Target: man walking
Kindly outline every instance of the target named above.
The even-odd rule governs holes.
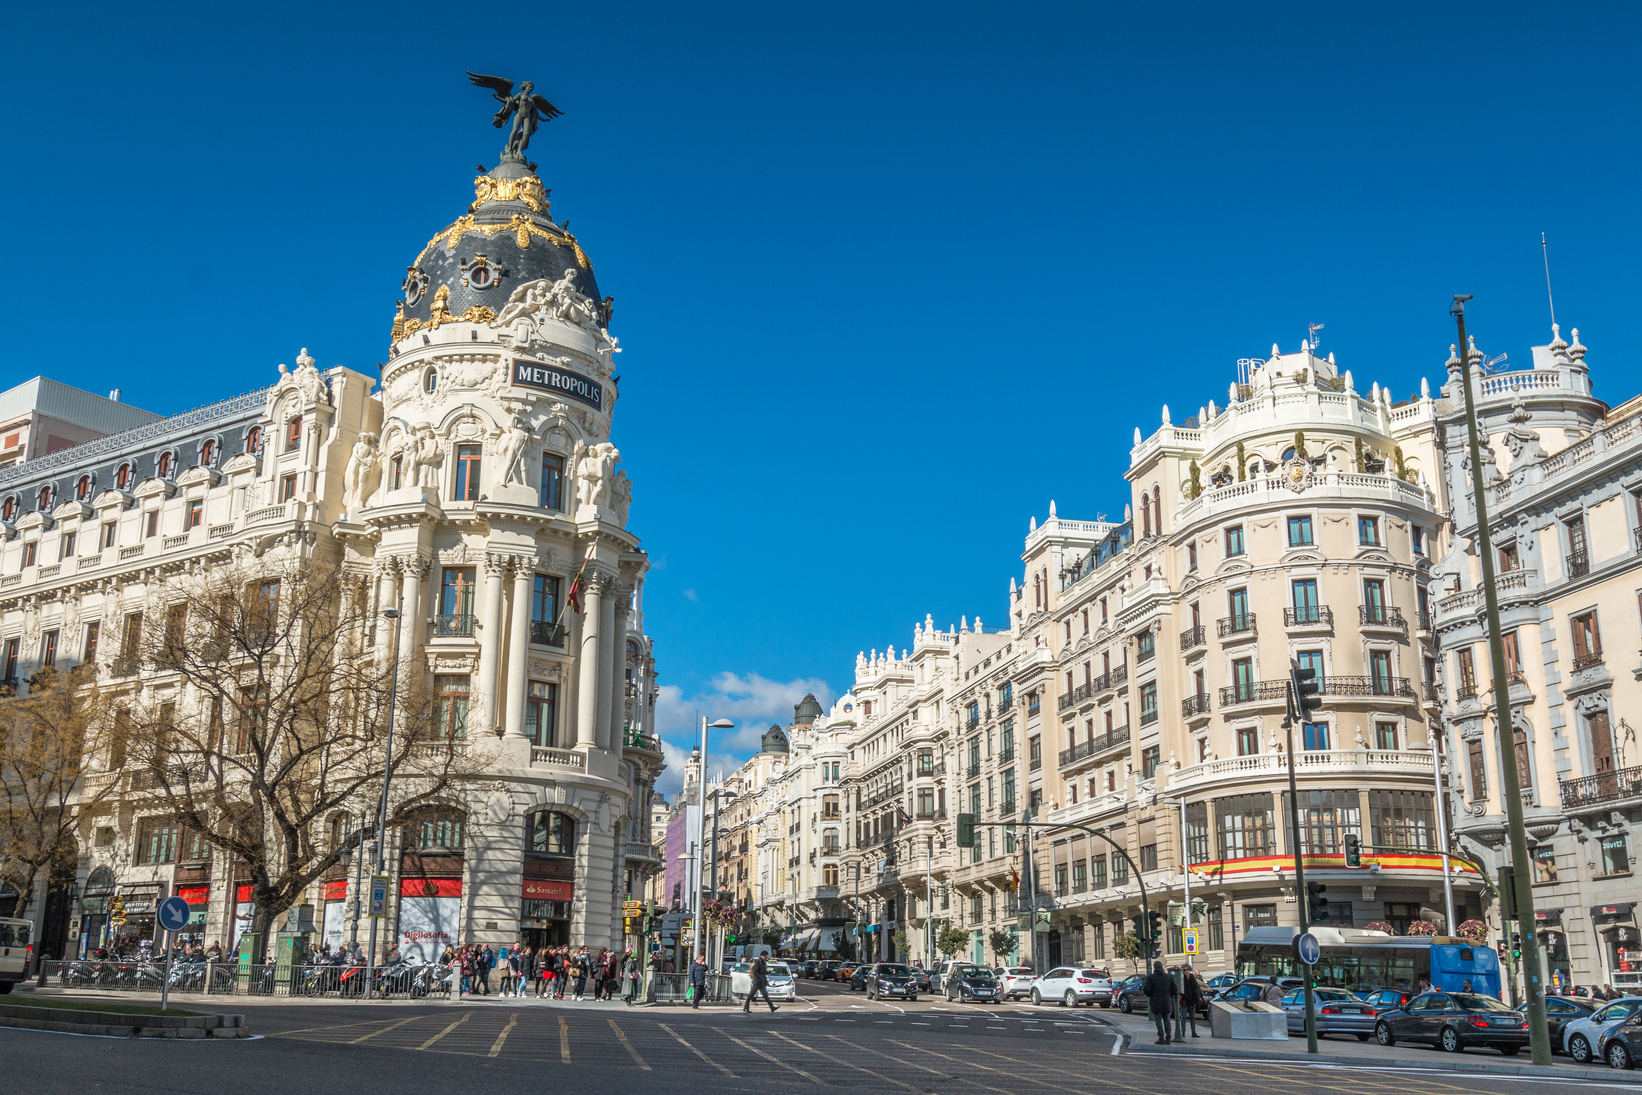
[[[773,1013],[779,1009],[770,999],[767,986],[767,964],[764,955],[759,955],[754,961],[750,969],[751,985],[747,998],[744,1003],[744,1013],[750,1013],[750,1005],[759,993],[763,993],[765,1002]],[[705,965],[702,961],[703,977],[705,976]]]
[[[698,954],[692,963],[689,972],[689,983],[691,991],[691,1006],[693,1010],[699,1010],[702,998],[705,994],[707,969],[704,956]],[[766,990],[766,1000],[768,1003],[768,995]]]
[[[1195,1027],[1198,1010],[1205,1001],[1205,987],[1194,969],[1187,967],[1182,972],[1184,983],[1180,1001],[1180,1007],[1185,1023],[1190,1026],[1192,1038],[1200,1037]]]
[[[1174,980],[1166,971],[1161,961],[1154,961],[1152,973],[1143,980],[1142,988],[1148,999],[1150,1011],[1158,1032],[1156,1044],[1165,1045],[1171,1042],[1170,1022],[1173,1016],[1173,1008],[1176,997],[1176,988]]]

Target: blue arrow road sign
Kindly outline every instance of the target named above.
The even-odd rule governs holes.
[[[190,906],[183,898],[172,896],[160,903],[157,913],[157,918],[162,929],[173,932],[180,931],[187,927],[191,918]]]
[[[1304,932],[1295,937],[1294,944],[1294,951],[1297,958],[1306,965],[1316,965],[1320,958],[1320,943],[1316,936],[1309,932]]]

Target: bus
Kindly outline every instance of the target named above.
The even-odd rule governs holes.
[[[1321,957],[1314,969],[1317,984],[1361,993],[1385,987],[1418,992],[1422,982],[1437,990],[1462,991],[1467,980],[1474,992],[1500,997],[1501,980],[1498,956],[1493,949],[1453,937],[1398,937],[1377,931],[1319,926],[1309,929],[1321,945]],[[1236,971],[1239,976],[1300,976],[1302,968],[1292,953],[1292,941],[1299,928],[1260,927],[1250,929],[1236,948]]]

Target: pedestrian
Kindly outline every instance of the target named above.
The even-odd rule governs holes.
[[[1166,971],[1161,961],[1155,961],[1152,972],[1142,981],[1142,990],[1148,999],[1149,1009],[1158,1031],[1157,1045],[1169,1044],[1172,1040],[1169,1026],[1176,998],[1176,988],[1174,980]]]
[[[506,997],[511,995],[516,976],[516,957],[512,948],[505,946],[497,953],[497,966],[499,973],[499,995]]]
[[[693,1010],[699,1010],[702,998],[705,994],[707,969],[704,956],[698,954],[691,965],[689,972],[690,1002]],[[766,1002],[769,996],[766,991]]]
[[[498,964],[495,952],[487,943],[478,954],[477,969],[479,984],[486,996],[491,995],[489,982],[491,971]]]
[[[1280,982],[1276,977],[1272,977],[1261,993],[1261,1000],[1275,1007],[1282,1008],[1282,997],[1286,994]]]
[[[1611,1001],[1615,999],[1617,995],[1610,984],[1604,983],[1602,990],[1602,999],[1605,1001]]]
[[[1461,992],[1470,993],[1473,991],[1471,979],[1464,979],[1462,982]]]
[[[578,953],[575,960],[575,983],[574,992],[576,1001],[583,1001],[585,989],[589,974],[590,960],[586,948],[582,948]]]
[[[590,975],[593,986],[593,993],[595,1001],[599,1000],[602,996],[604,977],[606,950],[601,948],[596,958],[591,961],[591,970]]]
[[[767,985],[767,965],[764,955],[759,955],[752,964],[750,972],[751,986],[744,1004],[743,1013],[750,1013],[750,1005],[761,991],[772,1013],[778,1010],[769,996]],[[705,964],[703,959],[702,963],[703,977],[705,977]]]
[[[620,954],[612,949],[607,959],[606,993],[605,1000],[612,1001],[622,975],[622,964]]]
[[[1190,1027],[1192,1038],[1200,1037],[1195,1027],[1198,1011],[1205,999],[1206,989],[1195,970],[1187,966],[1183,971],[1183,987],[1180,1004],[1185,1021]]]
[[[460,974],[460,995],[466,996],[471,994],[473,979],[473,958],[471,946],[464,945],[457,958],[457,963]]]
[[[640,979],[640,969],[637,957],[633,951],[629,950],[626,954],[623,967],[628,986],[624,1000],[630,1007],[636,1000],[638,995]]]

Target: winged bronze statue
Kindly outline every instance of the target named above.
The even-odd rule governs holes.
[[[493,119],[493,125],[500,129],[512,116],[512,126],[504,153],[505,157],[522,159],[539,122],[550,120],[563,114],[543,96],[534,94],[534,84],[529,81],[522,82],[515,94],[513,81],[505,78],[467,72],[471,84],[491,90],[495,99],[502,104]]]

